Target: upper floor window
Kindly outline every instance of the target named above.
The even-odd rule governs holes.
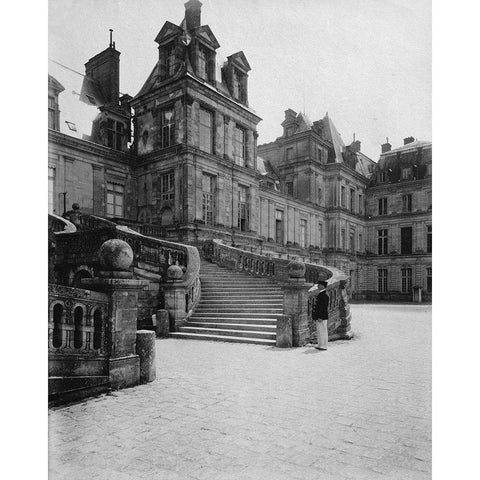
[[[162,148],[166,148],[175,144],[175,128],[174,113],[173,108],[169,108],[161,111],[161,128],[162,136],[161,138]]]
[[[401,292],[404,293],[410,293],[412,290],[412,269],[410,268],[403,268],[401,271]]]
[[[293,135],[294,131],[294,128],[292,127],[287,127],[285,131],[285,136],[289,137]]]
[[[341,205],[342,207],[346,207],[346,188],[343,186],[341,186]]]
[[[318,197],[317,202],[320,206],[322,204],[323,200],[323,193],[322,188],[319,187],[318,190]]]
[[[427,225],[427,253],[432,253],[432,225]]]
[[[411,173],[412,169],[410,167],[406,167],[401,169],[401,178],[402,180],[406,180],[411,178]]]
[[[426,169],[426,176],[430,177],[431,175],[432,177],[432,164],[427,164]]]
[[[294,192],[293,186],[293,182],[291,181],[285,183],[285,189],[287,194],[293,196]]]
[[[286,159],[289,160],[293,159],[293,148],[291,147],[286,149]]]
[[[346,250],[346,234],[345,229],[341,229],[341,249]]]
[[[284,214],[282,210],[276,210],[275,215],[275,241],[278,243],[283,244],[284,234]]]
[[[413,232],[411,225],[410,227],[402,227],[401,230],[401,254],[412,254],[413,240],[412,236]]]
[[[359,213],[362,215],[364,212],[364,205],[363,207],[364,198],[362,194],[359,194],[358,197],[358,201]]]
[[[317,160],[321,162],[322,162],[323,157],[322,150],[321,148],[317,148]]]
[[[412,210],[412,196],[411,194],[407,194],[402,196],[402,207],[404,212],[411,212]]]
[[[167,76],[172,76],[175,72],[176,61],[175,50],[175,46],[174,42],[172,42],[165,47],[166,72]]]
[[[246,158],[246,130],[240,126],[236,125],[234,132],[234,153],[235,163],[241,166],[245,166]]]
[[[378,182],[381,183],[385,183],[387,180],[387,176],[386,172],[383,171],[378,173]]]
[[[355,212],[355,191],[354,189],[350,189],[350,210],[353,212]]]
[[[112,119],[107,119],[107,146],[116,150],[121,151],[123,150],[124,126],[123,122],[116,121]]]
[[[378,214],[381,215],[386,215],[387,213],[387,198],[381,198],[379,199],[378,200]]]
[[[124,217],[124,185],[112,182],[107,182],[107,216],[114,217]]]
[[[380,229],[382,230],[378,230],[378,254],[380,255],[384,255],[388,254],[388,229]]]
[[[215,221],[216,197],[216,177],[212,175],[204,173],[202,181],[202,217],[205,224],[210,225],[214,225]]]
[[[200,108],[200,122],[199,127],[200,133],[199,146],[202,151],[209,153],[213,153],[213,113],[203,108]]]
[[[49,95],[48,100],[48,128],[57,130],[58,128],[57,113],[57,105],[55,97]]]
[[[175,187],[174,182],[174,171],[160,175],[160,197],[161,201],[170,201],[174,200]]]
[[[249,217],[248,194],[248,187],[243,186],[239,185],[238,190],[238,228],[242,231],[247,231],[249,223]]]

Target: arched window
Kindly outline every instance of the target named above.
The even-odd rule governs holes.
[[[74,348],[78,349],[82,347],[83,343],[83,315],[84,317],[83,307],[77,306],[74,311]]]
[[[93,349],[101,349],[102,345],[103,331],[103,323],[102,312],[98,307],[94,313],[93,320],[94,318],[94,332]]]
[[[62,336],[63,330],[62,332],[63,307],[60,303],[56,303],[53,309],[53,335],[52,344],[54,348],[60,348],[62,344]]]

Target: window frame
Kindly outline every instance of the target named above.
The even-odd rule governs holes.
[[[113,181],[107,181],[106,196],[106,216],[116,218],[123,218],[125,213],[125,185],[119,182]],[[112,195],[113,202],[109,202],[109,196]],[[122,199],[119,204],[118,199]],[[116,210],[119,208],[121,210]],[[117,212],[120,211],[120,214]],[[113,207],[110,209],[109,207]]]
[[[388,269],[384,268],[380,268],[378,269],[377,270],[377,292],[380,293],[388,293]]]
[[[216,176],[206,172],[202,172],[202,219],[206,225],[215,225],[216,221],[216,208],[217,182],[217,178]],[[208,189],[205,188],[205,182],[208,182]]]
[[[382,198],[378,198],[378,215],[387,215],[388,213],[388,197],[380,197]]]
[[[167,148],[175,145],[175,111],[173,105],[168,107],[164,107],[160,110],[161,130],[161,148]],[[166,116],[167,113],[171,113],[170,121]]]
[[[214,154],[214,124],[215,126],[214,112],[200,105],[199,114],[199,149],[206,153],[210,154]],[[210,120],[210,126],[203,122],[202,117],[202,113],[207,115]],[[208,148],[204,148],[207,146],[203,142],[207,139],[208,137]]]
[[[174,201],[175,197],[175,174],[174,169],[170,171],[166,172],[160,174],[159,182],[160,184],[160,201]]]
[[[380,255],[388,255],[388,229],[384,228],[382,228],[377,230],[377,254]]]
[[[234,142],[234,159],[236,164],[245,168],[247,160],[247,129],[241,125],[235,123],[233,140]]]
[[[401,269],[401,293],[403,293],[407,294],[412,292],[412,285],[413,285],[412,281],[413,273],[412,268],[408,267],[406,267]]]

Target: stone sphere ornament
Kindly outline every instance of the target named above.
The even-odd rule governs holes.
[[[290,278],[304,278],[306,269],[305,264],[301,262],[296,261],[292,261],[288,264],[287,268],[288,274]]]
[[[170,280],[181,280],[183,276],[184,272],[183,272],[182,268],[176,265],[171,265],[167,270],[167,278]]]
[[[128,271],[133,261],[134,256],[132,249],[128,243],[119,239],[111,239],[104,242],[101,246],[98,252],[100,263],[105,270],[110,271]]]

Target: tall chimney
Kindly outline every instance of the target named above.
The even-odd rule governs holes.
[[[381,152],[382,154],[390,151],[392,146],[389,142],[387,136],[386,143],[382,144],[381,147]]]
[[[105,102],[108,104],[118,105],[119,99],[119,59],[120,53],[115,48],[115,43],[112,39],[112,31],[110,28],[110,42],[108,48],[88,60],[85,66],[85,70],[86,76],[97,82],[103,94]]]
[[[404,138],[404,145],[406,145],[414,142],[415,141],[414,137],[410,137],[412,136]]]
[[[186,27],[188,32],[190,32],[194,29],[201,26],[201,9],[202,3],[198,0],[190,0],[185,3],[185,11]]]

